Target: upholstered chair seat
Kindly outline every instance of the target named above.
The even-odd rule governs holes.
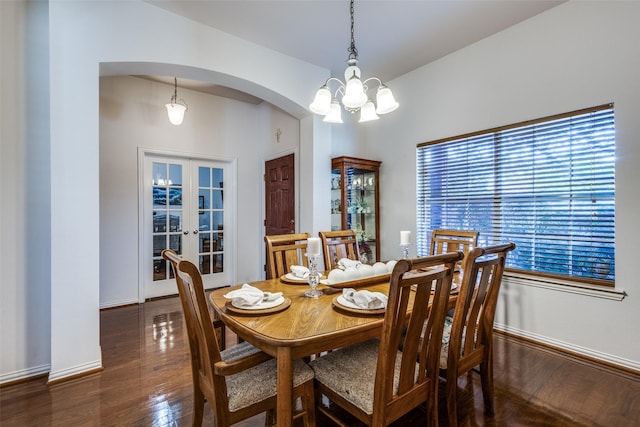
[[[234,412],[270,398],[276,396],[277,386],[277,364],[275,359],[271,360],[236,374],[226,377],[229,411]],[[294,387],[298,387],[308,381],[312,381],[314,377],[314,373],[312,369],[299,359],[294,364],[293,381]]]

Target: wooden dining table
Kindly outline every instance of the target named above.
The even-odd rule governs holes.
[[[315,299],[303,295],[309,288],[305,281],[297,284],[287,283],[277,278],[250,283],[250,285],[268,292],[282,292],[286,302],[282,310],[273,309],[262,312],[254,312],[250,310],[240,310],[230,305],[230,301],[223,295],[238,288],[242,285],[214,290],[209,295],[210,302],[222,321],[241,338],[277,359],[277,426],[291,426],[293,411],[293,361],[302,358],[381,336],[384,313],[373,314],[341,308],[333,300],[341,294],[341,290],[331,289],[337,293],[326,293],[327,286],[321,285],[317,288],[325,293]],[[357,288],[381,292],[388,296],[389,282],[388,277],[379,282]],[[450,302],[456,301],[453,293]]]

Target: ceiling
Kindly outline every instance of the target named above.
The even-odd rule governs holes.
[[[386,82],[565,2],[567,0],[357,0],[354,9],[354,22],[355,41],[363,78],[375,76]],[[331,70],[333,76],[343,78],[350,40],[349,0],[145,0],[150,4],[282,53]],[[211,93],[212,88],[201,84],[193,88],[188,85],[196,83],[179,80],[179,86]],[[172,78],[164,81],[173,83]],[[223,96],[232,96],[233,92]]]

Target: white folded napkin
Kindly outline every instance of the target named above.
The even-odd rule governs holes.
[[[310,271],[308,267],[297,265],[292,265],[291,268],[291,273],[296,277],[301,278],[305,278],[309,275]]]
[[[233,305],[237,307],[243,307],[241,306],[249,307],[254,306],[267,301],[273,301],[282,296],[282,292],[270,293],[272,292],[266,292],[245,283],[241,288],[227,293],[224,297],[232,300]]]
[[[357,260],[353,260],[346,258],[342,258],[338,261],[337,266],[343,270],[344,270],[349,267],[353,267],[357,268],[362,264],[361,262]]]
[[[382,293],[378,292],[373,292],[366,290],[357,291],[352,288],[345,288],[343,291],[343,297],[348,301],[363,309],[375,309],[386,308],[388,297]]]

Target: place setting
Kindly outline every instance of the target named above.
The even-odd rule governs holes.
[[[258,315],[276,313],[287,309],[291,304],[291,300],[283,296],[281,292],[267,292],[244,283],[241,288],[231,291],[223,296],[228,300],[225,304],[225,308],[229,311],[238,314]]]
[[[343,288],[341,294],[335,297],[332,302],[335,308],[348,312],[355,313],[360,315],[365,314],[373,315],[384,314],[387,304],[388,298],[384,293],[365,290],[357,290],[353,288]]]
[[[304,285],[310,284],[310,278],[313,278],[312,282],[316,282],[316,286],[324,277],[321,273],[317,271],[317,262],[321,254],[320,239],[316,237],[308,237],[307,252],[305,255],[308,259],[309,267],[301,265],[292,265],[289,272],[280,277],[280,280],[284,283]]]
[[[289,284],[300,285],[307,285],[309,277],[310,272],[310,268],[300,265],[294,265],[290,267],[291,271],[280,277],[281,282]],[[322,275],[321,278],[325,278]]]

